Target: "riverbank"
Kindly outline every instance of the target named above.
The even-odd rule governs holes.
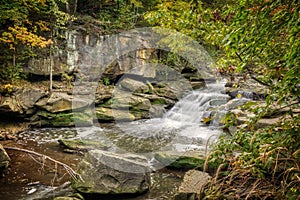
[[[53,163],[46,161],[44,162],[40,159],[24,152],[7,149],[7,151],[11,159],[11,163],[10,166],[5,173],[3,178],[0,179],[0,196],[5,198],[6,200],[35,199],[52,199],[56,196],[65,196],[76,193],[70,186],[71,177],[64,169],[59,166],[56,167]],[[150,191],[146,194],[136,197],[128,198],[134,200],[140,200],[152,198],[158,198],[167,200],[171,198],[176,194],[184,174],[184,171],[180,170],[175,170],[163,169],[151,174],[152,183]],[[76,154],[65,153],[63,148],[58,142],[54,143],[47,143],[39,144],[34,141],[18,139],[19,140],[12,140],[0,141],[3,146],[30,150],[50,157],[67,164],[74,169],[83,158],[81,154]],[[103,196],[102,199],[110,200],[113,197],[107,196],[108,197]]]

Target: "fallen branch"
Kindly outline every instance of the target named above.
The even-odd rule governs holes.
[[[63,167],[72,178],[73,180],[78,181],[78,179],[83,182],[84,182],[81,176],[77,173],[69,166],[65,164],[50,157],[43,154],[37,153],[37,152],[25,149],[23,149],[15,147],[4,147],[4,149],[8,150],[12,150],[24,152],[32,155],[40,157],[44,160],[48,160],[53,162],[56,164],[54,165],[59,165]]]

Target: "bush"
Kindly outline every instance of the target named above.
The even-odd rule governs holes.
[[[0,78],[3,80],[10,81],[12,82],[17,80],[24,79],[26,78],[26,74],[25,74],[21,65],[22,64],[16,64],[16,66],[8,65],[4,65],[0,66]]]

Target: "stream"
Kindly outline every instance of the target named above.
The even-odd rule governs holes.
[[[100,124],[90,127],[66,128],[44,128],[28,130],[20,134],[16,141],[11,140],[2,142],[4,146],[16,147],[31,150],[48,156],[69,165],[74,169],[83,156],[78,153],[65,153],[57,140],[69,139],[77,139],[100,142],[108,146],[107,151],[119,153],[129,152],[146,156],[154,170],[151,174],[152,185],[150,191],[143,195],[129,199],[139,200],[156,199],[171,199],[178,189],[185,171],[177,171],[164,168],[166,166],[156,166],[153,158],[154,152],[167,151],[184,152],[190,150],[205,150],[210,142],[214,142],[222,132],[219,127],[218,121],[225,113],[225,111],[219,111],[208,125],[201,122],[204,117],[210,118],[211,108],[217,107],[227,102],[229,97],[221,92],[224,84],[211,84],[205,89],[189,92],[180,100],[175,105],[172,109],[165,113],[163,117],[129,122],[125,122]],[[70,179],[69,175],[62,169],[55,165],[36,158],[25,153],[12,150],[7,150],[12,160],[11,166],[4,178],[0,179],[0,199],[15,200],[51,199],[55,196],[60,195],[64,195],[72,193],[68,183]]]

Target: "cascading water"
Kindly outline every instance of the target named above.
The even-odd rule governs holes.
[[[165,114],[164,118],[169,119],[180,122],[184,124],[189,124],[194,123],[199,124],[202,120],[204,113],[208,111],[213,106],[210,102],[222,101],[220,102],[227,101],[228,97],[228,96],[221,93],[222,88],[224,84],[210,84],[207,88],[190,92],[190,93],[183,98],[178,102],[175,105],[170,111]]]
[[[129,123],[123,123],[117,124],[122,131],[121,137],[123,138],[124,144],[119,143],[121,148],[125,147],[126,151],[131,151],[137,153],[144,152],[173,150],[178,151],[184,151],[192,149],[204,149],[207,141],[210,137],[219,135],[221,132],[218,128],[218,121],[224,112],[220,111],[211,111],[215,107],[220,105],[226,103],[229,97],[226,95],[221,93],[224,87],[224,83],[217,83],[213,84],[209,84],[206,88],[189,92],[180,100],[175,104],[173,108],[166,113],[162,118],[156,118],[148,120],[143,120]],[[214,120],[210,120],[210,125],[200,122],[205,118],[211,119],[211,112],[215,112],[214,116]]]
[[[229,96],[222,93],[224,89],[224,83],[215,83],[213,84],[208,84],[207,87],[197,90],[187,92],[185,96],[174,105],[172,109],[165,113],[163,117],[137,121],[112,124],[101,124],[101,130],[97,127],[77,128],[77,130],[68,128],[68,130],[71,134],[57,134],[55,130],[51,131],[51,129],[39,130],[40,139],[39,140],[40,143],[49,142],[54,142],[58,139],[66,139],[79,138],[85,140],[89,140],[105,142],[111,146],[110,151],[121,152],[146,153],[157,151],[184,151],[192,149],[202,149],[206,148],[206,143],[208,139],[218,135],[222,132],[218,127],[220,117],[226,112],[215,109],[228,101]],[[35,131],[32,131],[21,134],[21,137],[28,139],[37,137]],[[203,119],[210,119],[206,121],[203,123]],[[76,137],[76,131],[78,135]]]

